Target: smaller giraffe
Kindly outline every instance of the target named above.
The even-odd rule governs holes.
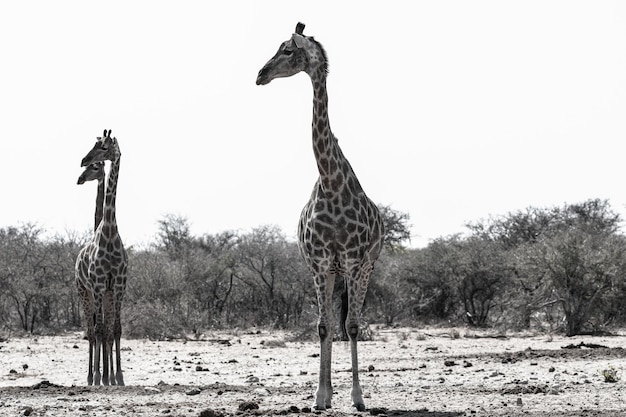
[[[95,334],[94,330],[95,322],[94,316],[95,312],[95,301],[92,284],[89,280],[88,271],[88,267],[89,263],[88,254],[93,243],[93,239],[80,250],[75,267],[75,279],[84,314],[85,320],[87,323],[87,336],[89,343],[89,354],[88,385],[93,385],[94,356],[95,342]],[[88,166],[79,177],[77,183],[80,185],[88,181],[97,180],[98,184],[95,213],[94,234],[102,219],[104,195],[105,191],[104,179],[105,179],[104,163],[96,163]]]
[[[95,309],[95,321],[94,384],[99,385],[101,377],[104,385],[113,384],[124,385],[123,375],[121,367],[121,306],[126,285],[128,261],[126,252],[119,234],[116,219],[116,200],[121,154],[117,139],[111,137],[111,131],[105,131],[103,137],[98,139],[94,146],[82,160],[81,166],[87,166],[98,162],[111,161],[103,207],[103,217],[94,235],[93,243],[88,254],[88,275],[94,289]],[[100,375],[99,364],[101,348],[103,352],[103,373]],[[113,344],[115,344],[116,362],[115,372],[113,368]]]
[[[98,184],[95,213],[94,232],[96,231],[98,226],[102,219],[103,215],[103,207],[105,191],[105,171],[103,162],[97,162],[86,167],[79,177],[76,184],[81,185],[88,181],[97,180]]]

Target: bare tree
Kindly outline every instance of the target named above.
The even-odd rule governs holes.
[[[237,246],[241,266],[237,276],[239,280],[247,286],[247,295],[253,303],[247,307],[254,310],[253,317],[262,322],[266,322],[279,327],[285,327],[299,322],[306,299],[312,296],[309,279],[295,243],[287,241],[281,231],[276,226],[265,226],[254,229],[251,233],[241,236]]]

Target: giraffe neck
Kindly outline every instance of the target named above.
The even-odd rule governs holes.
[[[103,208],[105,193],[105,186],[104,179],[99,179],[98,182],[97,196],[96,201],[95,216],[94,233],[98,227],[102,220],[103,216],[104,206]]]
[[[103,209],[103,222],[104,224],[116,227],[116,210],[115,206],[116,202],[116,195],[119,171],[121,155],[112,161],[108,176],[108,180]]]
[[[319,182],[324,192],[333,194],[341,192],[350,179],[350,190],[357,193],[361,188],[349,163],[343,154],[331,130],[328,115],[328,98],[326,86],[326,74],[324,69],[320,66],[311,76],[314,91],[313,106],[312,134],[314,154],[320,176]]]

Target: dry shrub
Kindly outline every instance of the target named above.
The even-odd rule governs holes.
[[[176,316],[168,312],[167,308],[156,301],[150,302],[142,300],[130,306],[125,306],[122,319],[124,336],[130,338],[148,338],[157,340],[174,339],[184,337],[184,330]]]

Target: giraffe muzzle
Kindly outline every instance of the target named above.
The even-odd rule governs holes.
[[[268,76],[268,71],[267,67],[263,67],[259,72],[256,81],[256,85],[265,85],[269,83],[271,81]]]

